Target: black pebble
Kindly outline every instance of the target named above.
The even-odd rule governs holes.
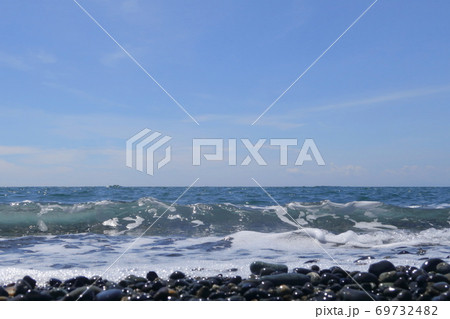
[[[311,268],[312,271],[319,272],[320,271],[320,267],[317,265],[312,265]]]
[[[23,281],[25,281],[33,290],[36,286],[36,280],[35,280],[29,276],[25,276],[24,278],[23,276]]]
[[[270,281],[276,285],[280,285],[284,284],[289,285],[303,285],[308,282],[310,281],[310,277],[307,276],[303,274],[293,273],[283,273],[285,274],[280,274],[264,276],[261,277],[261,280],[265,280]]]
[[[260,271],[259,275],[262,276],[264,276],[269,275],[274,273],[276,271],[272,268],[262,268]]]
[[[396,269],[394,265],[389,261],[385,260],[383,260],[378,262],[370,264],[368,272],[373,274],[378,277],[381,273],[392,271],[395,271]]]
[[[4,297],[8,297],[9,295],[7,291],[2,287],[0,285],[0,296]]]
[[[83,276],[79,276],[75,278],[74,285],[76,287],[82,287],[91,284],[91,282],[87,277]]]
[[[54,278],[52,278],[48,281],[48,285],[52,287],[59,287],[62,283],[62,281],[58,279]]]
[[[346,288],[339,291],[338,296],[340,296],[342,300],[347,301],[372,301],[373,299],[377,300],[376,296],[373,295],[360,290]]]
[[[120,301],[123,295],[121,289],[110,289],[101,292],[97,294],[95,299],[98,301]]]
[[[183,272],[179,271],[176,271],[172,273],[169,278],[174,280],[181,279],[185,278],[185,274]]]
[[[323,273],[321,276],[320,283],[327,285],[328,284],[330,280],[334,280],[334,283],[338,282],[341,279],[334,274],[326,272],[328,273]]]
[[[167,299],[169,295],[169,291],[167,287],[162,287],[156,292],[153,298],[157,301],[162,301],[167,300]]]
[[[443,260],[438,258],[432,258],[427,260],[422,264],[421,268],[427,272],[433,271],[437,271],[436,270],[437,265],[444,261]]]
[[[375,275],[371,273],[364,272],[360,272],[353,276],[353,279],[360,284],[367,283],[377,283],[378,281],[378,277]]]
[[[27,282],[23,280],[18,280],[15,285],[16,291],[15,295],[24,294],[29,290],[31,289],[30,285]]]
[[[153,271],[149,271],[146,276],[147,280],[150,281],[154,281],[157,277],[158,279],[158,277],[157,273]]]
[[[294,267],[293,272],[298,273],[305,274],[305,275],[311,272],[311,269],[304,268],[298,267],[299,268],[295,268]]]
[[[250,269],[251,273],[256,275],[260,275],[262,269],[267,268],[273,269],[273,273],[274,272],[276,271],[285,273],[288,271],[288,267],[286,265],[280,264],[267,263],[262,261],[255,261],[250,264]]]

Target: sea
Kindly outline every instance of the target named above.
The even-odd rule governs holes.
[[[398,265],[420,266],[426,258],[435,257],[450,259],[450,187],[269,187],[264,190],[258,187],[176,187],[121,187],[116,185],[108,187],[0,187],[0,284],[11,283],[29,274],[43,285],[49,278],[67,279],[79,275],[90,276],[99,275],[110,280],[120,280],[130,274],[144,276],[150,270],[157,272],[160,277],[166,277],[176,269],[193,276],[205,276],[221,274],[225,276],[249,276],[249,263],[258,260],[286,264],[290,268],[317,265],[322,268],[338,265],[349,270],[367,270],[370,263],[387,259]]]

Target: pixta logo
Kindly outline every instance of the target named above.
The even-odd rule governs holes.
[[[193,165],[197,166],[201,164],[202,147],[214,147],[214,153],[207,154],[203,154],[204,159],[211,161],[224,161],[224,139],[193,139]],[[266,166],[267,163],[260,153],[261,148],[266,144],[267,139],[260,139],[254,144],[248,139],[240,139],[240,141],[244,146],[248,154],[239,165],[246,166],[250,164],[252,160],[255,160],[256,164],[262,166]],[[303,144],[297,157],[295,163],[296,166],[301,166],[306,161],[313,161],[311,155],[313,155],[316,162],[319,166],[326,165],[313,139],[306,139]],[[288,166],[288,146],[298,146],[298,139],[270,139],[270,146],[275,147],[279,147],[279,165],[284,166]],[[238,165],[237,158],[237,139],[227,139],[228,159],[228,165],[233,166]]]
[[[126,166],[132,168],[133,167],[142,172],[146,171],[148,175],[154,175],[154,153],[170,140],[173,138],[169,136],[165,136],[161,137],[161,133],[156,131],[151,134],[151,130],[146,128],[126,141]],[[167,146],[165,149],[165,157],[157,163],[157,169],[161,168],[171,161],[171,146]]]
[[[290,138],[284,139],[275,138],[273,139],[260,139],[253,144],[249,139],[231,139],[209,138],[194,138],[192,141],[192,166],[200,166],[203,161],[222,161],[226,160],[229,166],[246,166],[253,162],[260,166],[266,166],[267,162],[260,153],[261,149],[266,145],[279,150],[279,166],[288,166],[288,153],[289,147],[294,147],[299,145],[297,139]],[[170,145],[165,148],[165,154],[164,158],[155,163],[155,152],[157,151],[172,139],[170,136],[163,136],[160,132],[152,131],[146,128],[126,141],[126,166],[137,169],[138,171],[145,172],[150,175],[154,174],[155,168],[160,169],[171,161],[171,147]],[[305,139],[293,165],[298,166],[303,165],[305,161],[315,161],[317,165],[321,166],[325,165],[323,158],[313,139]],[[237,154],[238,145],[245,148],[246,156],[242,161],[238,161]],[[227,150],[227,157],[225,160],[225,146]],[[211,148],[215,149],[211,152]]]

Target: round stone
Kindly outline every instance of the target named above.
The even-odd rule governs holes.
[[[447,282],[437,282],[432,285],[432,287],[441,292],[445,292],[449,290],[450,286]]]
[[[185,274],[183,272],[179,271],[176,271],[172,273],[169,278],[174,280],[181,279],[185,278]]]
[[[272,274],[276,272],[273,268],[262,268],[259,275],[264,276]]]
[[[146,276],[146,277],[148,281],[152,281],[156,279],[157,277],[158,279],[158,277],[157,273],[153,271],[149,271]]]
[[[0,285],[0,296],[4,297],[8,297],[9,295],[7,291],[2,287]]]
[[[442,262],[438,264],[437,264],[436,268],[436,272],[437,272],[441,274],[446,274],[450,273],[450,264],[449,264],[446,262]]]
[[[309,273],[310,272],[312,271],[310,269],[298,267],[299,268],[295,268],[294,267],[293,272],[298,273],[305,274],[305,275]]]
[[[360,290],[345,288],[338,292],[338,296],[341,300],[346,301],[372,301],[373,299],[377,299],[372,295]]]
[[[307,275],[310,279],[311,284],[316,285],[320,283],[321,279],[320,275],[316,272],[311,272],[307,274]]]
[[[393,282],[398,278],[397,273],[396,271],[390,271],[388,272],[384,272],[379,275],[379,281],[382,282]]]
[[[281,274],[271,275],[266,276],[262,276],[261,279],[264,280],[271,281],[273,284],[278,285],[284,285],[282,284],[291,285],[303,285],[311,280],[310,279],[307,275],[306,275],[295,273],[285,273]]]
[[[250,267],[250,271],[254,274],[256,275],[260,275],[262,269],[265,268],[269,268],[274,270],[275,271],[283,273],[287,273],[288,269],[287,265],[279,264],[269,263],[261,261],[256,261],[251,263]]]
[[[385,272],[394,271],[397,269],[395,267],[390,261],[384,260],[374,263],[372,263],[369,267],[368,272],[373,274],[378,277],[381,274]]]
[[[378,281],[378,280],[377,276],[372,273],[362,272],[358,273],[352,278],[355,280],[355,281],[361,284],[364,283],[377,283]]]
[[[54,287],[59,287],[62,283],[62,281],[58,279],[54,278],[51,278],[47,283],[49,286]]]
[[[116,289],[111,289],[103,291],[97,294],[95,299],[98,301],[120,301],[123,295],[121,289],[118,289],[114,288]]]
[[[25,281],[33,290],[36,286],[36,280],[35,280],[29,276],[25,276],[23,279],[23,281]]]
[[[437,271],[436,270],[437,265],[443,262],[443,260],[438,258],[431,258],[427,260],[422,264],[421,268],[427,272],[433,271]]]

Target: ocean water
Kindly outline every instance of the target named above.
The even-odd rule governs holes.
[[[426,257],[448,258],[450,254],[450,187],[444,187],[278,187],[266,189],[282,207],[277,206],[259,187],[193,187],[175,205],[170,206],[185,189],[181,187],[31,187],[27,188],[0,188],[0,284],[15,281],[28,273],[42,283],[52,277],[64,279],[79,275],[101,275],[112,280],[119,280],[129,274],[144,275],[151,269],[163,277],[177,269],[191,275],[249,275],[248,265],[255,260],[284,263],[291,267],[308,267],[314,264],[324,267],[338,265],[351,270],[365,270],[370,263],[387,257],[395,264],[420,265]]]

